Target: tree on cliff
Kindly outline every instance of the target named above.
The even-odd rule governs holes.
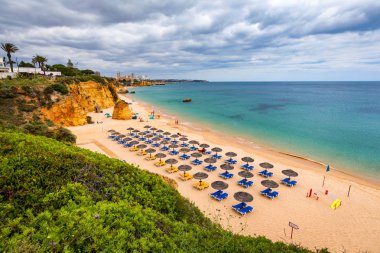
[[[38,55],[37,55],[32,58],[32,62],[35,64],[37,63],[39,67],[40,68],[44,71],[44,75],[45,75],[46,67],[45,63],[49,60],[45,57]]]
[[[14,44],[10,43],[1,43],[1,49],[7,53],[8,60],[8,64],[9,62],[11,68],[11,72],[13,72],[13,62],[11,58],[11,54],[14,53],[19,50]]]

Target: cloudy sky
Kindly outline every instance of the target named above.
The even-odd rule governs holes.
[[[228,81],[235,80],[380,80],[380,0],[235,0],[231,1],[207,0],[109,0],[105,1],[85,0],[0,0],[1,11],[0,20],[0,42],[10,42],[21,48],[14,57],[29,61],[33,55],[40,54],[47,57],[49,64],[66,63],[69,58],[81,68],[99,69],[105,75],[114,76],[116,72],[144,74],[152,78],[184,78]]]

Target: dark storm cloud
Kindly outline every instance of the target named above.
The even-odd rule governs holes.
[[[380,30],[380,4],[377,0],[325,1],[281,0],[259,1],[204,1],[166,0],[132,1],[112,0],[106,1],[42,0],[38,1],[24,0],[0,0],[0,5],[5,10],[0,17],[0,42],[14,42],[19,48],[18,57],[28,60],[36,53],[44,54],[52,61],[66,62],[69,57],[79,62],[79,67],[88,68],[96,68],[107,74],[113,74],[117,71],[128,72],[138,72],[142,74],[175,76],[180,75],[209,78],[219,77],[222,79],[232,74],[247,78],[253,77],[266,77],[268,72],[291,76],[303,71],[307,72],[314,71],[329,73],[365,68],[369,71],[375,71],[380,57],[379,46]]]

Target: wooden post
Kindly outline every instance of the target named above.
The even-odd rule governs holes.
[[[293,230],[294,228],[292,226],[291,234],[291,238],[292,240]]]
[[[325,176],[323,176],[323,182],[322,187],[324,187],[325,180]]]
[[[351,186],[350,184],[348,191],[347,197],[349,197],[351,188]]]

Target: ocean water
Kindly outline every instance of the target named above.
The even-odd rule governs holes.
[[[380,179],[380,82],[210,82],[208,83],[184,83],[136,88],[134,96],[138,99],[156,105],[169,113],[191,122],[203,122],[219,131],[268,144],[270,147],[316,160],[340,169],[344,168]],[[182,98],[192,98],[192,103],[183,103]]]

